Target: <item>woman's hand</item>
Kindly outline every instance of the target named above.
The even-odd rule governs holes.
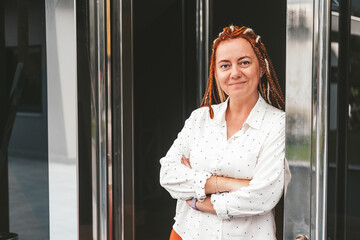
[[[181,163],[187,167],[191,169],[192,169],[190,162],[190,159],[183,156],[181,159]]]
[[[211,204],[211,198],[207,196],[203,202],[198,201],[196,202],[196,206],[200,211],[204,212],[213,213],[211,214],[216,214],[216,210],[215,212],[212,202]],[[192,199],[188,200],[186,200],[187,204],[191,207]]]

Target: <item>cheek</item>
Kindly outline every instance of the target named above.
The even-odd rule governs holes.
[[[216,77],[216,80],[222,89],[224,90],[225,85],[227,77],[222,74],[218,74]]]
[[[217,80],[218,80],[220,84],[225,82],[228,78],[228,74],[225,72],[220,72],[215,75]]]
[[[260,77],[261,79],[262,74],[260,70],[261,69],[258,69],[254,68],[256,69],[252,69],[248,72],[248,76],[254,80],[255,81],[259,81]]]
[[[226,76],[223,75],[225,74],[215,74],[215,79],[217,80],[215,80],[222,90],[226,93],[227,93],[226,84]]]

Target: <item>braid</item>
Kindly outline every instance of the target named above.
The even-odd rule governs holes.
[[[258,90],[266,102],[279,109],[284,110],[285,108],[285,98],[281,89],[275,70],[264,45],[261,41],[261,37],[255,34],[253,30],[244,26],[240,27],[231,25],[231,26],[223,28],[223,32],[219,33],[219,37],[214,40],[212,48],[212,53],[210,61],[210,67],[209,76],[205,93],[201,103],[201,107],[205,106],[209,107],[210,118],[213,118],[214,114],[211,106],[213,102],[217,103],[224,102],[228,95],[221,89],[219,84],[215,77],[215,69],[216,51],[220,43],[229,39],[242,38],[248,41],[253,49],[258,59],[261,69],[266,71],[259,81]]]

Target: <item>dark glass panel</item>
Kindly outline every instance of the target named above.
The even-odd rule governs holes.
[[[28,46],[27,61],[27,67],[22,70],[23,74],[22,91],[18,106],[18,111],[31,113],[38,112],[42,112],[42,78],[41,74],[42,66],[41,67],[42,59],[42,50],[41,45]],[[18,46],[11,46],[6,48],[6,56],[11,69],[8,70],[10,75],[8,80],[12,79],[11,73],[15,73],[19,57],[18,54]]]
[[[360,239],[360,191],[358,191],[358,184],[360,181],[360,150],[359,146],[360,142],[360,17],[360,0],[352,0],[351,3],[351,35],[349,41],[349,61],[350,65],[349,82],[349,112],[348,135],[347,143],[348,141],[348,175],[347,184],[348,182],[347,191],[347,221],[346,230],[347,240],[355,240]]]
[[[12,1],[6,0],[0,3],[0,52],[0,90],[0,103],[0,172],[1,191],[0,198],[0,232],[14,232],[18,234],[20,239],[49,239],[49,207],[48,174],[47,107],[46,83],[45,4],[44,0],[35,0],[30,3],[25,0]]]
[[[358,184],[360,180],[360,150],[359,146],[360,138],[360,38],[359,31],[360,27],[359,14],[360,0],[352,0],[349,11],[350,15],[349,20],[350,24],[347,41],[341,42],[339,32],[347,32],[342,29],[336,29],[341,26],[341,14],[346,14],[345,8],[339,8],[342,1],[336,2],[332,1],[332,30],[329,41],[330,43],[330,63],[329,80],[330,84],[329,89],[330,94],[329,103],[330,108],[329,117],[329,138],[328,157],[329,161],[328,182],[328,194],[327,201],[328,205],[327,222],[328,224],[327,229],[328,239],[355,240],[360,238],[360,208],[358,203],[360,200],[360,193],[358,190]],[[340,114],[338,109],[339,103],[347,100],[346,115]],[[346,100],[339,98],[341,91],[346,91]],[[340,132],[339,121],[348,124]],[[347,74],[340,74],[341,69],[347,69]],[[345,164],[345,171],[337,173],[338,169],[344,167]],[[339,215],[339,209],[344,209],[346,213]],[[339,89],[341,84],[347,87]],[[340,53],[347,58],[340,58]],[[338,152],[345,152],[341,157]],[[341,219],[345,218],[344,227]],[[345,135],[347,139],[339,139]],[[336,202],[341,200],[341,206]],[[343,185],[345,186],[345,191],[342,191]],[[341,143],[346,140],[346,145]],[[345,199],[344,203],[341,199]]]
[[[360,1],[358,0],[352,0],[351,3],[351,15],[359,18],[360,16]],[[357,19],[358,22],[360,19]]]
[[[91,102],[90,95],[91,91],[90,62],[90,34],[89,23],[90,19],[89,12],[89,1],[76,1],[76,7],[77,49],[77,77],[78,81],[77,85],[78,107],[78,148],[79,166],[78,170],[79,182],[79,239],[82,240],[93,239],[92,210],[92,164],[91,125]]]
[[[149,1],[145,0],[134,0],[134,120],[135,196],[135,231],[136,239],[165,239],[169,238],[175,215],[175,202],[165,190],[160,186],[159,181],[160,158],[164,156],[183,125],[184,121],[196,107],[196,50],[195,27],[196,1],[190,0],[179,1],[174,0]]]

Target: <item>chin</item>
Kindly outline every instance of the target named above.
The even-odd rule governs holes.
[[[227,95],[231,98],[236,99],[248,98],[251,97],[251,96],[256,94],[257,97],[258,95],[257,89],[254,91],[253,91],[246,89],[242,89],[240,90],[239,88],[239,90],[235,92],[235,91]]]

